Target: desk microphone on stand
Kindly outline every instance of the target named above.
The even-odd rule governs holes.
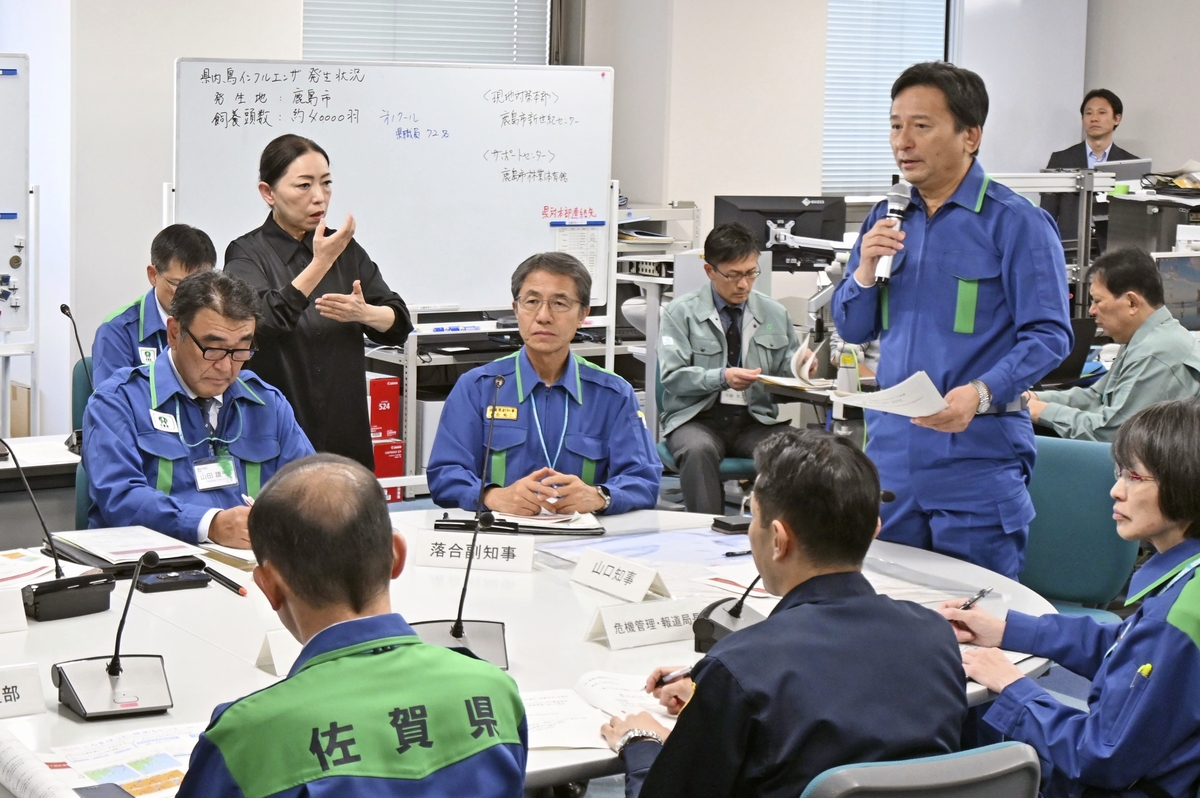
[[[695,638],[695,652],[706,653],[721,639],[734,632],[765,620],[765,617],[753,609],[745,607],[745,601],[751,592],[761,579],[761,575],[756,578],[734,605],[727,610],[721,606],[734,599],[730,598],[721,599],[704,608],[697,616],[692,626]]]
[[[104,573],[65,578],[54,538],[49,532],[31,487],[15,453],[6,440],[0,437],[0,444],[10,456],[34,508],[55,564],[55,579],[27,585],[22,588],[22,597],[26,615],[39,621],[48,621],[106,611],[110,605],[110,595],[115,586],[115,578],[110,574]]]
[[[165,712],[174,705],[161,655],[127,655],[123,660],[120,654],[121,641],[133,594],[143,566],[153,567],[159,563],[158,553],[150,551],[143,554],[135,565],[125,606],[119,624],[112,658],[96,657],[54,664],[51,669],[52,684],[59,689],[59,701],[84,719],[89,720],[118,716]]]
[[[81,357],[81,363],[90,389],[89,396],[96,391],[92,375],[88,367],[86,354],[82,347],[77,325],[68,304],[64,303],[60,305],[60,312],[69,319]],[[77,455],[80,454],[82,439],[82,430],[73,430],[66,442],[68,450]]]
[[[473,532],[466,562],[466,570],[455,621],[428,621],[410,624],[423,642],[457,650],[488,662],[504,670],[508,667],[504,622],[494,621],[463,621],[464,608],[478,536],[481,530],[490,529],[495,521],[494,513],[483,505],[483,495],[487,486],[492,453],[492,442],[500,390],[505,381],[504,375],[495,375],[494,380],[495,389],[488,428],[485,455]]]

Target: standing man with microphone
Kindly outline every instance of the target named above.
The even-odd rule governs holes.
[[[1071,347],[1064,254],[1051,217],[1011,190],[990,180],[977,158],[988,108],[987,91],[979,75],[944,62],[929,62],[908,67],[891,87],[891,146],[902,176],[914,189],[901,219],[887,218],[888,206],[881,202],[867,218],[831,307],[839,334],[853,344],[880,338],[879,387],[892,387],[918,371],[926,371],[950,406],[936,415],[915,419],[868,411],[868,454],[879,468],[882,487],[896,492],[896,501],[882,509],[882,539],[942,552],[1015,578],[1020,571],[1033,507],[1026,488],[1035,458],[1034,436],[1020,394],[1062,361]],[[879,281],[880,261],[891,269],[888,281]]]

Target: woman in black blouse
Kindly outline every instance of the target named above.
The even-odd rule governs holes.
[[[290,133],[275,139],[264,149],[260,161],[258,190],[272,211],[261,227],[231,242],[226,250],[224,270],[249,282],[258,291],[262,304],[257,333],[258,352],[250,364],[253,371],[285,394],[316,451],[336,452],[374,468],[365,380],[364,334],[381,345],[402,345],[413,327],[404,301],[387,286],[376,265],[353,238],[356,223],[349,214],[340,231],[327,230],[325,220],[332,184],[327,153],[313,141]]]

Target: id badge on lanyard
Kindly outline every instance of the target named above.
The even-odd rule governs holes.
[[[226,449],[221,448],[216,457],[200,459],[192,462],[197,490],[202,492],[238,485],[239,483],[233,459]]]
[[[747,406],[749,403],[746,395],[747,391],[741,391],[731,388],[722,391],[720,395],[720,403],[724,405],[728,405]]]

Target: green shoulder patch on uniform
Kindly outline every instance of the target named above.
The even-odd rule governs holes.
[[[1200,581],[1193,576],[1183,588],[1167,615],[1166,621],[1188,636],[1196,645],[1200,648]]]
[[[106,323],[114,319],[141,301],[142,297],[138,297],[122,306],[121,306],[104,318],[102,323]]]
[[[247,798],[261,798],[330,776],[418,780],[500,744],[519,744],[519,726],[525,712],[512,679],[487,663],[405,636],[374,640],[314,657],[295,676],[234,703],[205,735],[220,751],[232,777]]]

